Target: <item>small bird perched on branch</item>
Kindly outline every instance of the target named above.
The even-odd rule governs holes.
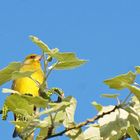
[[[19,93],[24,94],[29,94],[33,96],[39,96],[39,86],[36,84],[42,84],[44,80],[44,75],[43,71],[41,67],[40,61],[42,57],[43,56],[41,56],[34,54],[30,54],[32,55],[28,55],[23,62],[23,64],[20,69],[21,72],[32,71],[36,71],[30,76],[32,77],[27,77],[19,78],[13,81],[12,89],[19,92]],[[22,131],[22,128],[20,126],[16,125],[13,135],[13,137],[15,137],[19,136]],[[19,116],[15,114],[15,121],[21,120],[17,117]],[[30,139],[29,137],[28,140],[32,140],[33,139],[33,135],[31,137],[30,135]]]

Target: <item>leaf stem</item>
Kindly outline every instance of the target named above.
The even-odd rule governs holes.
[[[130,92],[126,97],[122,103],[120,104],[125,104],[126,102],[132,94],[132,92]]]

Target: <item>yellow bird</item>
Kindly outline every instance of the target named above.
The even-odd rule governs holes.
[[[20,69],[21,72],[30,71],[35,71],[31,76],[31,78],[27,77],[20,78],[13,81],[12,89],[21,93],[22,94],[31,94],[33,96],[39,96],[39,88],[37,84],[37,83],[39,83],[42,84],[44,80],[44,74],[40,64],[41,56],[34,54],[30,54],[32,55],[28,55],[23,62],[23,63]],[[13,137],[15,137],[19,136],[19,134],[22,130],[23,129],[18,126],[17,125],[13,134]],[[15,114],[15,120],[18,120],[18,116],[17,118]],[[36,84],[36,80],[37,82]]]

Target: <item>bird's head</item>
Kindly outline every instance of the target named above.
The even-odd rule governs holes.
[[[31,54],[29,55],[25,58],[25,59],[23,63],[25,64],[29,64],[40,63],[40,62],[42,58],[42,56],[35,54]]]

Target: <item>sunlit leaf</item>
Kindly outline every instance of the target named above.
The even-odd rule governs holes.
[[[118,94],[101,94],[101,97],[110,98],[116,98],[120,95]]]
[[[100,130],[99,127],[91,126],[84,131],[85,140],[101,140],[100,134]]]
[[[24,77],[28,77],[32,75],[35,71],[16,71],[12,73],[12,80],[13,80]]]
[[[24,128],[27,126],[28,122],[26,121],[11,121],[12,124],[17,125]]]
[[[68,61],[66,62],[70,61],[74,61],[78,59],[77,58],[75,54],[75,53],[70,52],[66,52],[62,53],[63,52],[60,52],[56,53],[53,57],[55,58],[60,62]]]
[[[44,128],[41,128],[39,134],[36,139],[37,140],[42,140],[47,136],[48,132],[48,127]]]
[[[72,69],[80,66],[86,63],[88,61],[84,60],[74,60],[76,61],[72,61],[66,62],[67,61],[62,62],[58,62],[55,66],[54,69],[59,70],[68,69]]]
[[[41,108],[39,107],[46,108],[47,106],[48,100],[44,99],[41,97],[37,96],[35,97],[26,95],[22,95],[23,98],[27,100],[29,104],[34,105],[36,105],[34,106]]]
[[[118,89],[118,90],[122,89],[127,88],[127,87],[129,84],[133,84],[136,77],[136,75],[132,72],[131,71],[129,72],[128,73],[117,76],[111,79],[106,80],[103,82],[111,88]]]
[[[133,96],[131,100],[131,101],[133,105],[132,106],[135,111],[136,111],[139,116],[140,116],[140,100],[135,96]]]
[[[41,111],[38,115],[38,116],[42,116],[43,115],[48,114],[62,110],[64,110],[68,105],[69,107],[70,103],[65,101],[58,103],[49,103],[49,105],[51,108],[44,110],[46,111]]]
[[[127,85],[128,89],[140,100],[140,88],[137,87],[132,85]]]
[[[20,69],[21,65],[21,63],[17,62],[13,62],[11,63],[6,67],[4,69],[0,70],[0,85],[1,85],[11,80],[12,78],[12,73]]]
[[[2,91],[2,93],[10,93],[21,94],[19,92],[11,89],[3,88]]]
[[[140,66],[136,66],[135,69],[137,74],[140,74]]]
[[[51,51],[48,46],[49,45],[47,45],[42,41],[38,38],[34,36],[31,35],[29,36],[31,40],[45,52],[48,53],[52,52]]]
[[[129,113],[126,111],[122,109],[116,109],[115,111],[109,114],[105,115],[104,116],[104,117],[99,119],[98,122],[100,126],[100,131],[101,137],[103,137],[105,139],[111,139],[111,137],[113,137],[117,139],[120,139],[123,135],[124,132],[122,132],[123,129],[127,129],[128,125],[129,127],[128,119]],[[115,107],[111,106],[109,107],[103,107],[102,112],[101,110],[100,114],[107,111],[111,110]]]
[[[80,66],[81,65],[86,63],[88,61],[77,58],[75,54],[70,52],[67,52],[63,53],[59,52],[54,55],[52,56],[57,59],[58,62],[55,64],[54,63],[54,67],[53,65],[54,69],[58,70],[65,69],[72,69]]]
[[[19,109],[24,111],[28,113],[28,114],[32,114],[34,110],[33,107],[34,109],[33,105],[29,105],[28,101],[21,97],[21,96],[17,94],[13,94],[9,96],[6,98],[5,104],[7,105],[9,109],[15,113],[17,113],[17,109],[18,111]]]
[[[131,125],[127,130],[127,132],[132,139],[135,140],[140,140],[140,137],[137,135],[139,135],[136,131],[133,125]]]
[[[77,103],[76,99],[70,96],[64,99],[64,101],[66,101],[70,103],[70,105],[69,106],[65,108],[66,116],[64,121],[64,125],[65,127],[69,127],[69,123],[70,124],[74,123],[74,116]]]
[[[92,105],[98,110],[96,111],[101,111],[103,107],[101,106],[103,105],[99,104],[98,103],[94,101],[93,103],[92,101]]]
[[[46,44],[38,38],[37,37],[30,35],[32,36],[29,36],[32,41],[38,46],[47,54],[51,56],[52,56],[60,50],[57,48],[51,50],[48,46],[47,44]]]
[[[85,137],[81,129],[82,128],[77,128],[79,129],[73,129],[69,131],[68,131],[65,133],[67,137],[68,136],[71,140],[84,140]],[[76,124],[72,123],[68,126],[71,127],[72,127]]]

